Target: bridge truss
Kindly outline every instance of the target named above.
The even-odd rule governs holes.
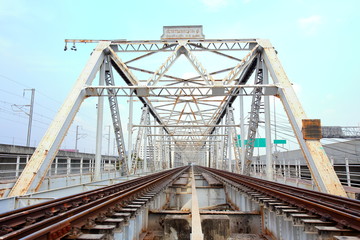
[[[98,43],[74,86],[23,172],[10,192],[9,196],[15,196],[37,191],[49,168],[82,102],[88,97],[98,97],[98,114],[95,171],[95,179],[99,177],[103,112],[103,96],[107,96],[111,105],[111,110],[119,155],[119,163],[124,174],[134,174],[139,168],[139,155],[143,150],[144,159],[142,168],[150,171],[174,167],[199,159],[197,164],[239,172],[248,176],[253,156],[254,142],[259,122],[260,109],[265,113],[265,120],[267,144],[267,178],[272,179],[271,139],[269,113],[269,95],[280,98],[318,189],[325,192],[342,196],[346,195],[318,139],[312,140],[305,140],[302,134],[302,120],[307,118],[305,113],[283,68],[271,43],[264,39],[223,39],[219,40],[199,39],[168,39],[149,41],[105,40],[80,40],[70,39],[65,42],[70,44],[83,43]],[[130,98],[127,154],[116,98],[125,97]],[[143,106],[140,124],[136,124],[132,122],[133,108],[133,98],[138,98]],[[245,130],[244,99],[248,96],[252,97],[249,127]],[[188,64],[197,74],[189,76],[179,62]],[[234,108],[240,111],[240,124],[235,123],[233,113]],[[132,142],[132,131],[134,127],[139,128],[134,148]],[[236,132],[240,132],[242,147],[235,147]],[[211,61],[213,54],[224,59],[216,62]],[[99,85],[94,84],[94,79],[99,75]],[[243,136],[247,136],[248,143],[245,147]],[[153,57],[159,55],[162,61],[158,61]],[[236,98],[240,100],[240,104],[235,103]],[[117,78],[121,78],[120,82],[113,81]],[[251,80],[254,75],[255,81]]]

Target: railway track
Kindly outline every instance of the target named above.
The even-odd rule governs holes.
[[[157,209],[166,203],[158,200],[163,198],[159,194],[172,184],[190,168],[182,167],[146,176],[98,189],[69,196],[0,214],[0,239],[21,239],[25,240],[36,239],[95,239],[102,240],[111,235],[116,239],[126,239],[133,234],[141,232],[143,226],[134,219],[147,219],[146,211],[141,211],[144,209],[153,208]],[[196,166],[194,170],[208,176],[206,181],[211,183],[211,178],[235,190],[241,194],[245,194],[260,204],[282,215],[285,211],[303,216],[311,216],[308,222],[324,223],[328,226],[335,226],[349,235],[357,235],[360,231],[360,201],[317,192],[268,181],[210,168]],[[134,233],[126,233],[128,237],[115,237],[117,229],[133,229]],[[138,225],[124,228],[129,223]],[[264,230],[262,234],[269,235]]]
[[[106,229],[106,225],[100,225],[103,223],[119,223],[125,219],[117,217],[117,212],[123,210],[132,211],[140,207],[170,184],[181,174],[190,167],[182,167],[146,176],[94,190],[53,200],[4,213],[0,215],[0,239],[59,239],[63,238],[74,239],[80,239],[83,234],[83,229],[89,230],[93,228],[102,228]],[[123,213],[124,217],[131,215]],[[102,236],[96,236],[100,239]],[[126,208],[130,206],[134,208]]]
[[[197,166],[199,171],[209,173],[220,181],[231,185],[240,191],[254,196],[258,199],[272,199],[298,209],[305,213],[315,216],[324,221],[334,223],[338,228],[360,233],[360,201],[336,196],[332,195],[282,184],[242,175],[215,169]]]

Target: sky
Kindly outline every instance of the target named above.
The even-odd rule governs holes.
[[[6,144],[25,145],[28,124],[27,107],[30,103],[30,92],[23,89],[36,88],[31,142],[31,146],[37,146],[52,119],[74,84],[95,45],[88,44],[77,47],[78,51],[64,51],[64,39],[116,39],[143,40],[160,39],[163,26],[180,25],[203,25],[205,37],[209,39],[244,38],[265,38],[270,39],[290,80],[293,84],[300,100],[309,118],[319,118],[325,126],[360,126],[360,112],[357,105],[360,101],[358,68],[360,51],[356,44],[360,36],[360,15],[358,11],[360,2],[356,0],[335,1],[331,0],[275,0],[271,1],[259,0],[218,0],[148,1],[137,0],[129,1],[50,1],[0,0],[0,143]],[[95,131],[90,123],[96,120],[94,101],[84,102],[81,113],[76,118],[61,148],[74,149],[76,125],[80,126],[78,144],[80,151],[94,152]],[[123,100],[120,108],[126,109],[127,102]],[[110,125],[109,117],[104,124]]]

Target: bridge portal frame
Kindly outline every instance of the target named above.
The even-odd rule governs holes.
[[[313,178],[320,191],[342,196],[347,196],[321,145],[320,140],[304,140],[302,133],[302,120],[306,119],[306,115],[283,68],[271,43],[265,39],[248,39],[204,40],[183,40],[179,41],[173,40],[150,41],[102,40],[66,40],[67,43],[90,42],[97,42],[98,44],[72,90],[36,149],[32,157],[10,192],[9,196],[23,195],[30,192],[36,192],[39,188],[80,106],[84,99],[91,96],[104,96],[106,89],[112,89],[113,96],[117,96],[121,88],[123,95],[132,96],[136,91],[136,96],[148,107],[149,111],[166,134],[171,135],[172,131],[169,119],[165,122],[150,101],[149,96],[160,96],[163,89],[169,95],[176,96],[180,91],[193,97],[197,94],[210,97],[219,96],[225,96],[207,124],[203,124],[206,130],[202,132],[205,145],[207,136],[216,133],[216,129],[226,113],[227,108],[233,103],[237,96],[243,96],[246,88],[263,88],[262,95],[277,95],[281,100],[298,141],[306,159]],[[233,68],[223,69],[230,73],[218,83],[213,80],[212,75],[217,73],[208,73],[190,51],[208,51],[231,58],[235,58],[222,52],[231,50],[250,51],[243,59],[235,59],[240,62]],[[186,80],[192,80],[200,78],[205,81],[204,85],[194,88],[205,90],[190,91],[195,86],[156,86],[162,76],[175,78],[165,73],[173,64],[179,54],[185,54],[201,76]],[[147,82],[145,86],[139,82],[127,64],[160,51],[165,52],[172,52],[172,54]],[[112,66],[128,85],[128,87],[106,86],[91,87],[92,82],[104,61],[105,56],[110,56]],[[246,84],[255,67],[260,53],[275,84],[250,86]],[[117,52],[147,52],[143,56],[124,62],[118,57]],[[160,88],[159,92],[153,91]],[[129,95],[125,90],[129,90]]]

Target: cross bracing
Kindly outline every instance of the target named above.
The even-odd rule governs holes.
[[[161,170],[172,166],[171,158],[181,159],[183,165],[195,161],[194,156],[203,157],[202,164],[217,167],[228,166],[233,172],[242,169],[245,161],[251,162],[253,146],[248,144],[247,149],[236,150],[237,160],[231,158],[232,148],[228,146],[236,138],[232,135],[239,129],[245,137],[244,117],[239,124],[234,120],[227,121],[230,107],[234,107],[236,99],[248,96],[257,96],[252,108],[257,109],[254,115],[258,114],[261,96],[276,96],[281,100],[300,146],[304,153],[316,184],[321,191],[344,196],[345,193],[332,168],[318,140],[303,140],[301,122],[306,116],[272,46],[268,40],[260,39],[219,39],[215,40],[199,39],[181,39],[133,41],[121,40],[73,40],[65,40],[68,44],[87,43],[98,43],[72,91],[37,148],[32,158],[12,190],[9,196],[20,195],[37,190],[82,102],[88,97],[129,97],[131,106],[135,96],[146,109],[146,114],[152,115],[153,121],[147,121],[147,115],[142,116],[142,121],[138,124],[130,120],[128,129],[129,139],[126,150],[128,154],[127,159],[128,173],[134,173],[138,167],[138,157],[142,150],[149,162],[145,164]],[[104,78],[103,67],[107,62],[111,62],[112,74],[117,75],[115,84],[107,85],[94,85],[93,81],[99,71],[100,78]],[[272,83],[257,81],[253,83],[249,80],[258,74],[259,64],[263,64]],[[137,140],[134,147],[131,141],[133,128],[138,129]],[[120,143],[124,140],[123,136],[118,138]],[[98,127],[102,120],[98,117]],[[246,134],[253,138],[254,134]],[[198,155],[190,154],[197,151]],[[244,156],[245,150],[248,154]],[[236,167],[231,168],[235,163]]]

